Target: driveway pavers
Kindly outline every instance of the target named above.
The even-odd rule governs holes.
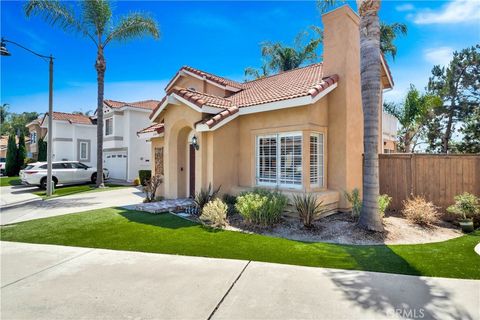
[[[480,281],[409,276],[367,272],[305,267],[233,260],[82,248],[5,242],[0,242],[2,263],[1,278],[1,302],[2,318],[7,319],[257,319],[401,319],[399,312],[404,318],[441,319],[479,319]],[[28,264],[21,268],[17,266]]]

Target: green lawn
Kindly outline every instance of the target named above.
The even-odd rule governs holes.
[[[108,191],[114,189],[129,187],[127,186],[111,184],[106,184],[106,187],[101,189],[95,188],[95,185],[91,184],[82,184],[84,185],[61,186],[55,188],[55,193],[51,197],[58,197],[75,194],[87,192],[95,192]],[[46,197],[46,190],[37,191],[33,192],[35,194],[42,197]]]
[[[476,279],[480,279],[480,257],[474,251],[474,246],[480,242],[480,231],[444,242],[416,245],[379,245],[363,246],[300,242],[278,238],[207,228],[200,225],[169,214],[156,215],[117,208],[109,208],[86,212],[30,221],[2,227],[0,231],[1,240],[98,248],[223,258],[250,260],[319,267],[363,270],[415,275]]]
[[[21,184],[21,181],[19,177],[18,176],[12,177],[6,177],[2,176],[1,178],[0,176],[0,187],[8,186],[19,185]]]

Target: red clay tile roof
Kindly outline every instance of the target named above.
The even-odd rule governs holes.
[[[91,118],[87,116],[79,114],[66,113],[62,112],[53,112],[53,120],[67,121],[71,123],[82,124],[93,124]],[[45,114],[46,117],[49,114]]]
[[[146,100],[134,102],[126,102],[111,100],[104,100],[104,103],[108,106],[112,108],[130,107],[134,107],[136,108],[152,110],[156,108],[160,102],[161,101],[155,100]]]
[[[137,134],[142,134],[155,132],[158,133],[163,133],[164,131],[164,123],[155,123],[137,132]]]
[[[219,113],[210,118],[204,120],[199,123],[204,124],[211,128],[225,119],[239,112],[239,108],[235,106],[222,111]]]
[[[180,68],[180,69],[177,73],[170,81],[167,85],[166,88],[168,88],[174,80],[179,73],[183,70],[185,70],[195,74],[201,77],[205,77],[205,79],[209,80],[223,86],[230,86],[235,88],[240,89],[242,88],[242,84],[238,82],[225,78],[216,75],[188,66],[184,66]]]
[[[221,97],[199,92],[193,90],[177,87],[171,88],[168,94],[173,93],[193,103],[199,107],[206,106],[225,108],[227,112],[222,111],[201,123],[206,124],[210,127],[213,126],[222,120],[236,113],[241,108],[268,103],[286,100],[306,96],[314,97],[321,92],[338,81],[338,75],[323,76],[323,63],[317,63],[305,67],[299,68],[274,75],[243,83],[235,83],[241,90],[227,97]],[[181,68],[193,72],[205,72],[189,67],[183,67]],[[150,116],[153,117],[164,100],[153,111]],[[225,78],[214,76],[225,83]]]
[[[178,87],[174,87],[171,92],[173,92],[183,98],[195,104],[200,107],[206,105],[214,107],[226,108],[231,107],[232,101],[227,98],[212,95],[188,89]]]

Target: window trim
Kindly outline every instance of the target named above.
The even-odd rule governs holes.
[[[87,161],[89,159],[88,152],[88,147],[89,143],[86,141],[80,141],[79,144],[79,160],[82,161]],[[85,157],[82,157],[82,145],[85,145]]]
[[[304,167],[303,169],[304,161],[304,157],[305,153],[303,149],[303,141],[304,139],[302,131],[294,131],[290,132],[282,132],[266,134],[262,134],[256,135],[255,142],[255,186],[273,187],[277,187],[283,189],[302,189],[304,186]],[[300,139],[301,160],[300,165],[301,171],[300,184],[286,183],[281,183],[281,137],[299,137]],[[268,182],[260,182],[260,167],[259,142],[261,138],[276,138],[276,183]]]
[[[105,136],[109,136],[113,135],[114,129],[114,124],[113,117],[110,117],[105,119]],[[111,131],[109,134],[107,130],[108,128],[107,122],[110,121],[111,123]]]

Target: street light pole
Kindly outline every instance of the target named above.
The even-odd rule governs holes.
[[[22,45],[10,40],[8,40],[2,37],[1,39],[0,56],[10,56],[11,54],[6,47],[6,43],[10,43],[15,45],[45,60],[49,61],[49,99],[48,122],[48,133],[47,146],[47,187],[46,194],[48,197],[52,195],[52,142],[53,130],[52,126],[53,118],[53,74],[54,58],[52,55],[48,56],[42,55],[35,52],[29,49]]]
[[[50,55],[49,60],[49,106],[48,115],[49,113],[48,122],[48,129],[47,150],[47,185],[46,196],[49,197],[52,195],[52,154],[53,118],[53,57],[54,56]]]

